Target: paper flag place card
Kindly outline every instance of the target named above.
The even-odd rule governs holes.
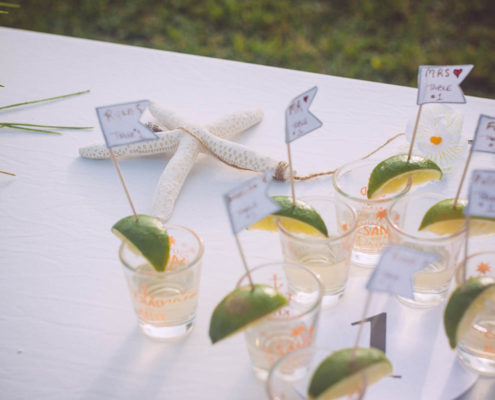
[[[318,89],[317,87],[314,87],[293,99],[287,108],[285,113],[286,121],[286,143],[289,143],[301,137],[322,126],[322,122],[308,110],[316,94]]]
[[[147,100],[106,106],[96,108],[98,119],[108,148],[135,143],[148,140],[153,140],[159,138],[150,129],[139,122],[141,115],[149,105]]]
[[[385,292],[402,296],[408,298],[413,299],[413,280],[415,274],[437,260],[438,256],[430,253],[426,253],[403,246],[390,245],[385,248],[377,265],[366,286],[368,290]]]
[[[466,101],[463,93],[460,84],[473,69],[473,65],[448,65],[446,66],[420,66],[418,73],[418,90],[417,105],[428,103],[465,103]]]
[[[465,213],[466,215],[484,218],[495,218],[495,170],[473,170],[468,198],[468,204]]]
[[[252,179],[233,189],[223,196],[227,207],[233,233],[236,234],[263,218],[279,210],[279,205],[267,195],[268,186],[272,179],[273,174],[273,170],[269,170],[262,176]]]
[[[474,137],[472,145],[472,151],[486,152],[491,153],[495,153],[495,118],[485,115],[480,115]]]

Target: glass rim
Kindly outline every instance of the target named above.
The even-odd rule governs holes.
[[[331,237],[301,237],[289,231],[283,226],[281,221],[279,218],[276,220],[278,228],[287,236],[292,239],[309,243],[320,243],[322,244],[335,242],[341,240],[354,233],[357,227],[357,213],[354,208],[347,204],[343,202],[339,203],[337,199],[333,197],[328,196],[305,196],[300,198],[302,200],[311,200],[309,199],[318,200],[329,200],[337,205],[342,205],[348,209],[351,213],[353,217],[352,229],[350,228],[345,232],[339,236],[330,238]]]
[[[164,225],[168,232],[168,228],[181,229],[186,231],[191,234],[196,240],[198,244],[198,250],[195,255],[194,259],[189,262],[188,265],[183,268],[176,270],[156,271],[153,267],[153,271],[159,274],[167,275],[167,276],[179,274],[187,271],[199,263],[203,255],[204,251],[204,244],[201,238],[191,229],[187,227],[181,225],[173,224],[164,224]],[[119,249],[119,258],[121,262],[127,269],[136,274],[148,276],[150,276],[144,272],[138,271],[134,268],[123,258],[123,254],[124,248],[130,248],[125,240],[122,240]],[[147,261],[142,255],[142,257]]]
[[[251,273],[256,270],[271,266],[277,265],[281,266],[285,265],[298,268],[304,270],[310,274],[316,280],[318,289],[318,298],[310,308],[296,315],[281,319],[277,319],[280,321],[292,321],[300,318],[312,312],[319,307],[321,307],[321,303],[323,295],[324,288],[322,283],[320,279],[317,274],[307,267],[299,264],[282,261],[273,261],[256,266],[248,270]],[[247,279],[247,273],[246,271],[237,282],[235,286],[236,289],[242,287],[240,285],[243,280]],[[268,315],[267,318],[271,318]],[[255,284],[257,282],[252,282]],[[249,279],[248,284],[249,286]]]
[[[378,164],[381,161],[374,159],[365,159],[363,160],[357,160],[349,162],[343,165],[336,169],[332,176],[332,182],[335,189],[339,194],[348,199],[359,203],[363,203],[382,204],[393,201],[403,196],[408,193],[412,186],[411,182],[412,181],[408,180],[406,186],[399,192],[394,194],[387,198],[371,199],[366,198],[356,197],[346,192],[337,181],[337,178],[344,168],[348,168],[349,166],[362,164],[374,162]]]
[[[460,236],[466,232],[466,220],[460,230],[448,235],[440,237],[425,237],[417,236],[402,229],[396,223],[392,221],[390,214],[399,201],[406,200],[410,201],[412,197],[415,198],[425,196],[429,196],[442,198],[440,200],[446,198],[442,194],[431,192],[419,192],[408,195],[407,197],[403,197],[395,199],[393,203],[387,208],[386,213],[386,220],[388,225],[397,232],[402,235],[408,238],[413,239],[417,241],[439,243],[451,240]]]
[[[328,355],[332,354],[336,350],[330,347],[320,346],[307,346],[309,347],[300,348],[289,352],[285,354],[275,361],[269,371],[265,384],[265,387],[270,400],[271,399],[275,398],[275,394],[272,392],[270,382],[272,382],[273,377],[278,366],[280,365],[288,359],[297,355],[307,353],[311,351],[313,353],[321,351],[328,351]]]

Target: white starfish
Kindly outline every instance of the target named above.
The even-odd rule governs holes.
[[[150,103],[149,110],[155,119],[150,118],[149,114],[144,114],[141,120],[156,129],[156,121],[159,128],[172,129],[164,133],[157,133],[160,139],[113,148],[116,157],[126,157],[162,153],[172,156],[160,178],[155,192],[152,209],[154,215],[166,221],[171,217],[176,199],[184,182],[193,166],[200,151],[207,152],[224,162],[237,168],[263,172],[272,168],[276,170],[276,176],[282,180],[286,179],[286,162],[279,162],[268,157],[262,156],[244,146],[231,142],[227,140],[255,125],[261,121],[263,114],[261,110],[255,110],[233,113],[203,128],[191,124],[176,114],[154,103]],[[82,157],[96,159],[109,159],[109,153],[105,145],[94,145],[80,148],[79,152]]]

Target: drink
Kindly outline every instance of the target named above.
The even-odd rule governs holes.
[[[196,313],[200,274],[201,260],[203,252],[203,246],[201,241],[195,233],[184,227],[169,225],[167,229],[171,241],[169,262],[164,272],[158,272],[140,255],[133,252],[124,241],[121,247],[120,257],[123,264],[131,297],[141,331],[146,335],[154,339],[163,340],[175,338],[187,334],[192,328]]]
[[[263,319],[258,323],[252,324],[245,329],[245,337],[248,350],[255,373],[260,379],[266,379],[269,370],[275,361],[285,354],[300,348],[313,346],[320,309],[322,293],[322,285],[315,273],[303,266],[283,262],[262,265],[251,269],[251,275],[254,283],[272,286],[289,300],[289,304]],[[248,285],[248,279],[245,274],[238,282],[237,287],[242,287]]]
[[[323,197],[312,197],[301,199],[306,203],[313,207],[323,219],[328,233],[328,237],[295,233],[288,229],[283,222],[278,223],[283,256],[286,261],[297,264],[301,264],[309,268],[318,275],[324,285],[324,296],[322,302],[324,306],[335,305],[343,295],[348,278],[351,261],[351,255],[356,225],[356,214],[350,206],[331,198]]]

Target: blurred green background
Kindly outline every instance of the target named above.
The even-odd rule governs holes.
[[[394,0],[329,0],[325,1],[283,0],[129,0],[125,1],[105,0],[51,0],[9,0],[21,4],[19,9],[0,8],[10,13],[0,15],[0,25],[18,28],[121,43],[302,70],[340,76],[416,87],[417,67],[422,64],[474,64],[475,68],[463,84],[465,94],[495,98],[495,75],[491,73],[495,63],[495,0]]]

